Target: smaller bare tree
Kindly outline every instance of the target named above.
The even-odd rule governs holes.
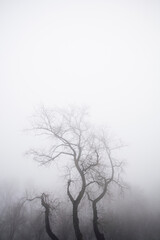
[[[56,236],[55,232],[54,234],[53,232],[50,225],[50,212],[51,208],[52,210],[56,208],[58,206],[54,206],[53,208],[53,204],[51,207],[51,203],[50,205],[49,200],[48,195],[47,195],[44,193],[43,193],[39,196],[37,196],[33,198],[27,198],[27,201],[33,201],[37,199],[40,199],[42,207],[43,206],[45,210],[45,228],[47,233],[50,238],[50,239],[54,240],[58,240],[60,239]]]
[[[104,234],[100,232],[98,225],[99,225],[98,216],[97,204],[101,201],[108,192],[108,187],[114,183],[116,183],[122,190],[123,186],[120,182],[120,175],[123,164],[123,162],[118,161],[112,157],[111,152],[116,149],[121,147],[123,146],[114,147],[113,149],[109,146],[107,137],[106,136],[103,131],[103,136],[99,138],[98,139],[98,147],[96,147],[95,152],[97,159],[100,163],[95,167],[90,170],[93,170],[89,172],[89,179],[87,194],[88,198],[92,205],[93,219],[93,227],[95,235],[97,239],[98,240],[105,240],[105,238]],[[93,193],[95,188],[99,188],[95,190],[97,194]]]

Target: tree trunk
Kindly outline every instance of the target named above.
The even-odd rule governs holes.
[[[83,240],[83,238],[82,234],[80,230],[79,224],[78,211],[78,205],[79,204],[75,203],[73,205],[73,224],[75,232],[76,238],[78,240]]]
[[[49,210],[48,212],[46,208],[45,213],[45,225],[46,231],[49,237],[53,240],[59,240],[56,236],[52,231],[50,227],[49,216]]]
[[[49,216],[50,212],[50,208],[49,203],[48,205],[45,201],[45,194],[42,194],[41,199],[41,203],[42,205],[45,209],[45,225],[46,231],[49,237],[53,240],[59,240],[57,236],[52,232],[50,225]]]
[[[104,234],[103,234],[99,231],[98,224],[98,220],[97,211],[96,202],[93,201],[92,203],[93,213],[93,226],[94,232],[96,236],[96,239],[99,240],[105,240]]]

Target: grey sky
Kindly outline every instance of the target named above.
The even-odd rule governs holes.
[[[23,134],[22,130],[28,126],[28,117],[33,113],[34,108],[42,104],[51,107],[71,104],[86,105],[90,107],[92,117],[96,123],[106,123],[116,136],[129,146],[123,152],[128,164],[126,168],[126,175],[128,180],[148,192],[154,193],[160,189],[160,98],[159,90],[160,86],[160,2],[155,0],[145,1],[58,1],[35,1],[16,1],[0,0],[0,30],[1,34],[0,43],[0,107],[1,111],[0,140],[1,144],[0,153],[0,174],[3,179],[39,179],[39,171],[43,175],[50,169],[44,170],[36,167],[36,164],[29,160],[26,160],[23,154],[33,142],[33,138]]]

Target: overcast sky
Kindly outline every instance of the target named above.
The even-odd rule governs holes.
[[[69,104],[86,105],[90,107],[91,117],[96,123],[107,124],[115,136],[123,141],[127,146],[123,151],[124,157],[128,163],[125,170],[128,181],[142,189],[145,193],[160,194],[160,58],[160,0],[130,0],[126,1],[120,0],[71,1],[41,0],[0,0],[0,136],[0,175],[3,180],[37,181],[40,176],[45,176],[47,170],[43,170],[30,160],[25,158],[23,154],[27,150],[33,140],[22,131],[28,126],[29,118],[37,107],[42,104],[49,107],[60,106],[65,106]]]

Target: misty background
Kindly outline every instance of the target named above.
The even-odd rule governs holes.
[[[57,183],[56,173],[52,168],[40,167],[32,159],[25,156],[25,152],[39,141],[34,135],[23,130],[30,127],[30,118],[41,105],[48,107],[67,107],[70,103],[78,106],[84,105],[89,107],[92,122],[101,125],[107,125],[109,130],[115,138],[121,139],[125,146],[120,152],[120,158],[125,159],[126,163],[124,178],[132,187],[137,189],[153,203],[159,203],[160,197],[160,98],[159,90],[160,86],[160,2],[155,0],[144,1],[140,0],[132,1],[95,1],[35,1],[18,1],[0,0],[0,7],[0,98],[0,179],[2,184],[11,182],[18,186],[23,187],[32,184],[44,186],[52,186]]]

